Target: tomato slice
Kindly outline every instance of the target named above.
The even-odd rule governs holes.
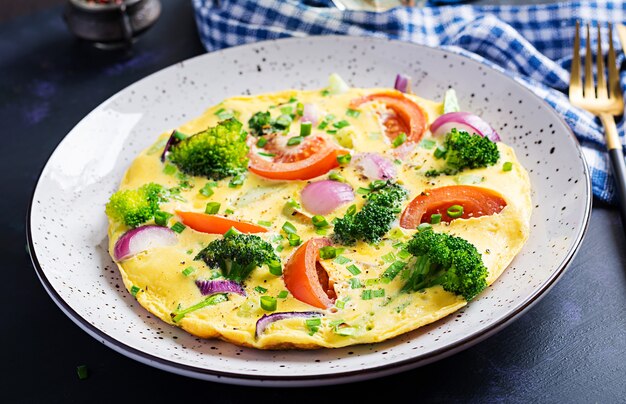
[[[197,231],[212,234],[224,234],[232,227],[243,233],[254,233],[267,232],[267,228],[250,223],[233,220],[222,216],[205,214],[206,213],[176,211],[176,213],[182,220],[183,224]]]
[[[285,180],[306,180],[317,177],[326,173],[339,165],[337,157],[348,152],[337,147],[331,139],[322,135],[308,135],[298,146],[290,146],[286,144],[289,138],[280,134],[272,134],[265,137],[269,140],[262,151],[275,155],[270,159],[265,158],[252,151],[249,155],[249,170],[265,178]]]
[[[319,262],[320,258],[319,253],[320,248],[331,245],[330,239],[322,238],[315,238],[307,241],[296,250],[285,265],[283,272],[283,277],[287,288],[294,297],[303,302],[322,309],[330,307],[336,298],[335,291],[326,271]]]
[[[414,102],[399,92],[386,92],[368,95],[352,101],[351,107],[355,108],[367,102],[378,101],[384,104],[389,111],[385,114],[383,122],[386,128],[386,135],[392,140],[396,138],[402,132],[407,135],[407,140],[416,143],[420,141],[426,129],[426,113]]]
[[[430,223],[432,214],[441,214],[441,221],[448,223],[455,219],[461,218],[465,219],[495,214],[500,212],[507,204],[500,194],[492,190],[475,186],[461,185],[452,185],[429,190],[418,196],[409,203],[402,214],[400,221],[400,226],[407,229],[414,229],[421,223]],[[463,207],[463,213],[458,217],[450,217],[446,211],[453,205],[459,205]]]

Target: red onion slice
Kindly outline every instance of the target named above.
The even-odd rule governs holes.
[[[368,179],[374,179],[383,180],[395,178],[397,174],[396,168],[393,162],[382,156],[376,153],[362,153],[355,156],[355,164]]]
[[[171,147],[179,143],[182,139],[183,135],[175,129],[170,136],[164,147],[164,149],[160,157],[161,162],[165,162],[166,155],[169,151]]]
[[[240,284],[234,281],[230,280],[196,280],[195,282],[203,296],[218,293],[235,293],[244,296],[246,296],[245,290],[243,288]]]
[[[175,232],[167,227],[152,225],[146,225],[128,231],[121,236],[114,245],[114,257],[116,261],[122,261],[141,252],[157,247],[166,246],[170,246],[176,244],[178,240]]]
[[[397,90],[404,93],[410,93],[411,91],[411,78],[410,76],[399,73],[396,77],[394,87]]]
[[[307,184],[301,192],[301,199],[303,207],[308,211],[317,215],[325,215],[330,213],[343,204],[354,200],[354,193],[350,185],[341,182],[329,180],[323,180]]]
[[[317,123],[319,118],[319,112],[315,104],[310,103],[306,103],[303,107],[303,116],[302,114],[301,122],[310,122],[314,127]]]
[[[457,130],[466,131],[471,134],[474,133],[487,138],[494,142],[500,141],[501,140],[499,135],[488,123],[478,116],[468,112],[450,112],[440,116],[431,124],[430,129],[434,137],[444,135],[449,132],[452,128],[456,128]]]
[[[268,325],[276,321],[296,317],[305,318],[318,317],[322,315],[321,312],[309,311],[307,312],[281,312],[269,314],[270,315],[265,314],[257,320],[255,333],[255,337],[257,337],[263,333]]]

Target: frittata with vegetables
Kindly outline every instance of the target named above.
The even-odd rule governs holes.
[[[126,288],[144,308],[166,322],[203,338],[219,338],[238,345],[263,349],[299,349],[330,348],[383,341],[446,317],[484,294],[517,255],[528,238],[532,206],[530,178],[514,152],[489,124],[470,111],[461,111],[453,89],[435,103],[411,92],[406,76],[399,76],[395,88],[351,88],[334,73],[327,87],[230,98],[208,109],[202,116],[162,135],[133,161],[106,206],[110,252],[121,273]]]

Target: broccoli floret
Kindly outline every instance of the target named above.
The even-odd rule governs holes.
[[[158,211],[160,202],[165,201],[164,194],[164,190],[161,185],[153,183],[148,183],[137,189],[123,190],[118,191],[111,196],[109,201],[106,205],[106,214],[113,220],[121,222],[131,227],[136,227],[154,218],[154,214]]]
[[[405,269],[406,282],[402,290],[409,291],[417,291],[440,284],[445,290],[464,297],[469,302],[487,286],[486,279],[488,273],[480,254],[474,245],[462,238],[443,233],[436,233],[430,228],[416,232],[407,245],[407,249],[415,258],[414,265],[410,265]]]
[[[358,241],[365,241],[369,243],[374,243],[380,241],[385,234],[391,229],[391,226],[400,210],[402,202],[406,199],[408,192],[400,185],[388,181],[382,185],[370,186],[371,192],[367,195],[367,200],[360,212],[350,212],[343,217],[335,220],[333,238],[337,243],[345,245],[351,245]]]
[[[219,122],[217,126],[211,127],[204,131],[184,139],[170,149],[169,158],[181,171],[187,174],[206,177],[214,180],[218,180],[244,172],[247,168],[249,147],[246,142],[246,132],[242,130],[242,124],[234,118]]]
[[[220,239],[214,240],[198,253],[194,260],[203,260],[210,268],[219,268],[225,278],[238,282],[240,282],[247,278],[252,271],[256,268],[265,265],[280,265],[280,259],[276,254],[271,244],[265,241],[258,236],[250,234],[245,234],[229,231]]]
[[[444,142],[444,151],[438,150],[439,157],[445,159],[446,168],[439,170],[430,170],[425,174],[428,176],[436,176],[440,174],[451,175],[455,174],[466,169],[483,168],[495,164],[498,160],[500,156],[497,144],[486,137],[458,130],[453,128],[446,136]]]

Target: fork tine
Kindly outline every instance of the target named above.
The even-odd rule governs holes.
[[[604,55],[603,57],[601,41],[602,41],[600,24],[598,22],[597,27],[597,54],[596,58],[597,74],[597,99],[607,99],[608,97],[607,86],[605,80]]]
[[[610,22],[608,26],[609,32],[609,49],[607,62],[608,66],[608,77],[610,92],[610,97],[616,99],[620,99],[622,96],[619,79],[619,75],[617,70],[616,59],[615,51],[613,45],[612,25]]]
[[[595,91],[593,75],[593,61],[591,49],[590,27],[588,22],[586,25],[586,47],[585,64],[584,68],[585,72],[584,85],[584,98],[595,98]]]
[[[570,79],[569,94],[570,98],[582,98],[582,87],[580,67],[580,25],[579,21],[576,21],[575,36],[574,38],[573,55],[571,67]]]

